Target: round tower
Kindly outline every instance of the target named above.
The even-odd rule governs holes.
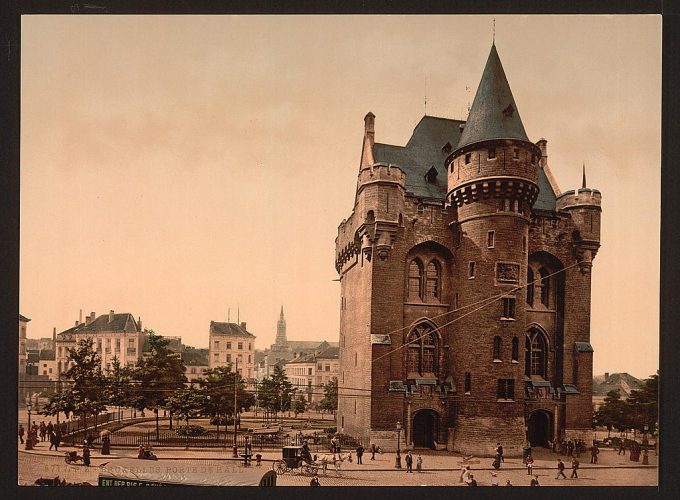
[[[508,454],[520,454],[525,443],[524,400],[525,287],[527,272],[527,249],[531,208],[538,195],[538,169],[542,154],[541,149],[528,139],[494,44],[491,49],[476,95],[458,145],[447,159],[448,183],[448,200],[458,211],[453,235],[458,247],[454,280],[459,301],[454,330],[465,348],[449,353],[456,376],[460,403],[456,407],[454,449],[463,453],[492,454],[496,442],[478,442],[481,429],[487,436],[492,429]],[[502,294],[506,295],[475,311],[482,303]]]

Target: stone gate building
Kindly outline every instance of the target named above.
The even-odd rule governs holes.
[[[338,427],[346,433],[368,439],[386,448],[395,449],[399,422],[402,447],[426,447],[478,454],[490,454],[499,440],[508,454],[519,454],[527,441],[538,447],[559,436],[591,438],[592,348],[590,344],[591,265],[600,241],[601,192],[585,187],[585,172],[582,189],[561,193],[548,167],[547,140],[529,141],[498,55],[493,45],[466,122],[424,115],[405,147],[375,142],[375,115],[367,113],[355,202],[351,216],[340,224],[336,241],[336,266],[341,282],[341,313]]]

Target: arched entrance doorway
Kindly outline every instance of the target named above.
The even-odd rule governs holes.
[[[413,418],[413,443],[414,447],[427,448],[434,448],[434,442],[438,434],[438,414],[432,410],[421,410],[416,412]]]
[[[552,416],[548,411],[539,410],[532,413],[528,420],[528,438],[529,442],[532,447],[539,446],[544,447],[548,447],[548,441],[552,440]]]

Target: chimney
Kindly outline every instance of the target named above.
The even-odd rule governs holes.
[[[80,326],[78,325],[83,323],[81,323],[77,320],[76,319],[74,327],[75,326]]]
[[[364,120],[365,124],[364,129],[364,140],[362,149],[361,166],[370,166],[375,163],[373,155],[375,115],[371,112],[366,114]]]
[[[246,330],[246,322],[241,322],[240,327],[241,325],[241,330],[242,328],[245,332]]]
[[[90,324],[94,321],[95,317],[96,316],[94,311],[92,311],[90,316],[86,316],[86,323],[85,321],[86,326]]]
[[[138,319],[138,327],[141,332],[142,329],[142,323],[141,316],[139,316]]]
[[[536,144],[539,148],[541,152],[541,156],[540,163],[541,168],[544,168],[547,162],[547,141],[545,138],[541,138]]]
[[[604,377],[605,382],[608,381],[610,375],[609,372],[605,372]]]
[[[114,316],[114,310],[110,310],[109,315],[109,323],[113,322]]]
[[[82,324],[82,309],[80,309],[79,315],[79,319],[77,324]]]

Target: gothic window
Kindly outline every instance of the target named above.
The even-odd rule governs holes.
[[[469,279],[471,279],[475,277],[475,263],[476,262],[472,261],[470,262],[469,263]]]
[[[513,337],[512,344],[512,361],[518,361],[519,345],[519,340],[517,337]]]
[[[465,372],[464,388],[464,392],[468,395],[471,391],[471,372]]]
[[[417,326],[407,337],[407,368],[409,374],[418,374],[422,375],[429,374],[436,374],[438,371],[438,361],[439,339],[437,334],[430,325],[425,324]]]
[[[533,306],[534,300],[534,273],[532,268],[528,266],[527,277],[527,293],[526,300],[528,305]]]
[[[501,358],[501,346],[502,340],[500,336],[495,336],[494,338],[493,351],[493,359],[494,361],[502,359]]]
[[[422,299],[422,291],[421,289],[423,273],[423,268],[422,263],[417,258],[411,261],[409,267],[408,290],[408,296],[410,300],[418,299]]]
[[[428,264],[426,272],[426,295],[427,299],[440,300],[440,281],[441,269],[439,264],[435,259]]]
[[[538,375],[547,379],[547,344],[542,333],[536,329],[532,329],[527,333],[526,340],[525,367],[525,374],[529,376],[534,375]]]

